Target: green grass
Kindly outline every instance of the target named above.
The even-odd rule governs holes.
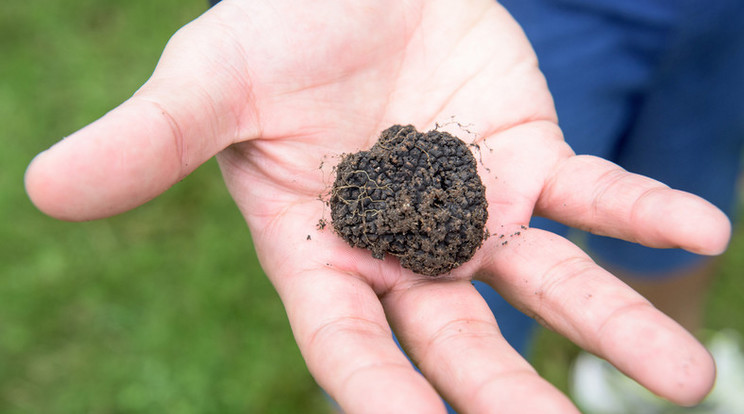
[[[5,3],[0,18],[0,116],[3,149],[0,153],[0,243],[0,413],[254,413],[323,412],[327,405],[305,367],[291,335],[282,304],[257,263],[246,226],[228,194],[213,160],[149,205],[111,219],[75,224],[60,222],[42,215],[30,204],[23,190],[23,172],[34,155],[64,136],[95,119],[128,97],[150,74],[166,41],[175,30],[206,10],[206,1],[86,1],[61,2],[45,1]]]
[[[37,0],[32,2],[6,2],[0,13],[0,136],[4,145],[0,153],[0,339],[0,413],[325,413],[327,404],[308,373],[294,342],[280,301],[258,265],[246,226],[223,185],[216,163],[212,160],[159,198],[138,209],[107,220],[73,224],[56,221],[39,213],[29,202],[23,190],[23,170],[35,154],[124,101],[149,76],[169,35],[207,9],[205,0],[160,0],[70,1]],[[722,267],[709,308],[710,327],[732,327],[744,333],[744,285],[740,277],[744,266],[744,232],[740,228]],[[576,348],[553,334],[543,334],[536,355],[538,370],[564,389],[565,370]]]

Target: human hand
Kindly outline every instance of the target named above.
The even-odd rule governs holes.
[[[227,0],[174,35],[151,79],[125,104],[36,157],[25,179],[29,195],[42,211],[65,220],[86,220],[118,214],[152,199],[216,153],[226,182],[250,228],[261,263],[283,301],[302,354],[315,378],[348,412],[442,412],[435,389],[463,412],[576,412],[569,401],[545,381],[501,337],[492,314],[468,280],[474,277],[490,284],[515,305],[588,350],[606,358],[653,391],[676,402],[690,404],[701,399],[713,384],[713,360],[693,337],[596,264],[569,241],[536,229],[521,230],[533,214],[549,217],[580,228],[657,247],[679,246],[704,254],[720,254],[729,239],[729,222],[716,208],[694,196],[670,190],[656,182],[626,172],[599,158],[575,156],[562,139],[549,93],[526,39],[508,14],[491,0],[449,1],[316,2],[303,8],[291,1],[247,2]],[[369,147],[379,131],[395,123],[411,123],[424,130],[453,116],[477,133],[489,207],[488,227],[492,233],[522,233],[504,246],[497,237],[487,240],[472,260],[445,279],[423,278],[400,268],[394,258],[377,261],[366,251],[350,248],[331,231],[314,229],[319,218],[328,216],[317,196],[327,190],[328,177],[318,165],[336,155]],[[390,335],[390,325],[426,378],[419,377],[397,348]]]

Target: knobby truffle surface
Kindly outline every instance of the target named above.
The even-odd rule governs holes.
[[[419,132],[412,126],[395,125],[382,132],[378,141],[370,150],[344,155],[337,168],[330,201],[332,222],[335,231],[352,246],[369,249],[375,258],[382,259],[386,253],[398,257],[402,266],[422,275],[434,276],[446,273],[469,260],[484,241],[487,206],[484,187],[477,172],[476,161],[466,144],[449,133],[439,131]]]

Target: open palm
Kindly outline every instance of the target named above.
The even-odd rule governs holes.
[[[283,300],[300,350],[317,381],[349,412],[441,412],[437,392],[464,412],[576,412],[567,399],[541,378],[501,337],[494,317],[469,281],[474,277],[492,285],[513,304],[585,348],[604,357],[660,395],[686,405],[701,400],[712,384],[714,368],[709,355],[689,334],[596,264],[570,242],[544,231],[525,228],[534,213],[594,232],[659,247],[680,246],[702,254],[720,254],[729,239],[729,222],[718,210],[700,199],[627,172],[601,159],[575,155],[562,139],[549,92],[528,42],[512,18],[492,0],[314,2],[304,6],[291,1],[225,1],[175,34],[151,79],[126,103],[34,159],[25,178],[29,194],[40,209],[61,219],[80,220],[109,216],[137,206],[154,197],[216,153],[226,182],[251,231],[261,263]],[[329,214],[319,196],[329,190],[331,167],[341,154],[369,148],[380,131],[395,123],[410,123],[424,130],[452,119],[468,126],[451,131],[474,143],[489,204],[488,228],[492,234],[514,235],[507,241],[492,236],[468,263],[441,279],[421,277],[401,268],[394,258],[374,259],[368,251],[350,248],[331,230],[316,227]],[[425,378],[416,373],[391,339],[391,326]]]

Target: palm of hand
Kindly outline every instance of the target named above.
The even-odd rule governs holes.
[[[531,50],[508,15],[490,1],[484,1],[454,17],[445,5],[432,3],[398,19],[380,11],[365,10],[364,20],[347,17],[355,10],[338,10],[339,15],[302,16],[297,23],[280,6],[269,18],[288,19],[281,23],[290,28],[269,50],[280,50],[287,55],[272,66],[250,65],[257,70],[236,72],[239,80],[230,79],[230,84],[247,85],[236,90],[229,113],[239,113],[246,128],[235,133],[239,141],[218,156],[229,187],[256,236],[276,246],[269,251],[285,251],[293,239],[302,240],[320,218],[327,216],[318,197],[328,191],[332,179],[330,167],[341,154],[368,148],[381,130],[394,123],[412,123],[423,129],[453,118],[477,129],[477,136],[455,128],[454,132],[467,140],[489,140],[479,152],[491,204],[491,225],[527,224],[549,170],[571,152],[562,142],[555,120],[552,102]],[[349,251],[325,257],[326,248],[301,249],[301,243],[290,251],[302,250],[306,258],[322,256],[318,263],[329,263],[359,252]],[[223,58],[230,61],[266,59],[243,45],[228,51],[247,55]],[[324,233],[313,239],[340,248],[336,240]],[[498,38],[512,39],[509,50],[501,47]],[[328,26],[328,21],[347,21],[348,27]],[[238,33],[229,37],[252,40],[252,34]],[[429,30],[442,22],[448,26],[439,30]],[[377,275],[369,274],[371,284],[377,285]],[[524,172],[522,165],[533,166]],[[278,27],[277,21],[266,25]]]
[[[463,5],[445,0],[425,2],[390,2],[367,7],[356,4],[314,4],[302,12],[291,2],[273,2],[271,7],[227,1],[173,38],[152,78],[129,102],[36,160],[26,176],[30,195],[43,210],[67,219],[95,218],[129,209],[153,197],[217,152],[226,183],[249,224],[261,262],[282,298],[301,351],[316,379],[350,412],[413,411],[434,412],[439,404],[431,384],[459,408],[476,412],[498,403],[505,412],[574,411],[566,399],[540,378],[501,338],[493,316],[468,281],[473,276],[488,282],[518,306],[586,348],[608,358],[656,392],[684,403],[699,399],[710,384],[713,366],[693,338],[600,268],[571,243],[538,230],[524,231],[518,241],[503,247],[497,237],[487,241],[472,260],[443,281],[423,279],[398,267],[394,260],[376,261],[368,252],[350,248],[329,230],[315,230],[316,223],[327,214],[318,198],[330,185],[329,169],[318,168],[334,162],[336,155],[368,148],[379,131],[394,123],[411,123],[423,130],[454,116],[485,141],[478,156],[489,203],[489,229],[496,233],[516,232],[536,212],[600,233],[660,246],[680,245],[703,253],[721,250],[721,220],[710,206],[594,158],[576,157],[560,138],[552,102],[529,45],[512,19],[491,0],[476,0]],[[662,203],[697,214],[710,223],[711,238],[691,240],[689,229],[677,227],[676,216],[661,217],[653,211]],[[123,157],[114,148],[123,141],[137,149],[137,159],[127,170],[105,160]],[[416,375],[389,336],[390,324],[428,380]],[[650,362],[637,363],[643,347],[674,349]],[[81,184],[79,177],[102,168],[112,169]],[[125,124],[127,133],[99,138]],[[654,344],[645,343],[648,329],[655,332]],[[679,381],[671,385],[664,378],[675,374]]]

